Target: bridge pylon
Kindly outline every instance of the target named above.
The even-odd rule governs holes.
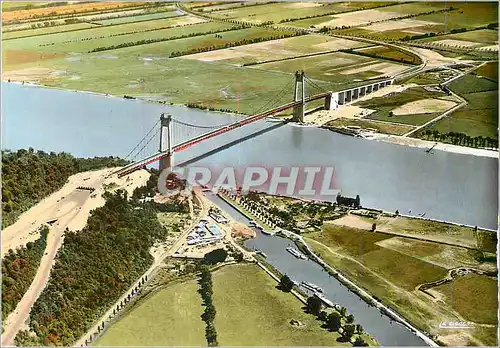
[[[305,82],[304,78],[305,74],[304,71],[295,71],[295,78],[294,101],[296,102],[301,101],[303,102],[293,107],[293,114],[292,121],[297,122],[303,123],[305,114]]]
[[[172,119],[172,115],[162,113],[160,117],[160,140],[159,151],[163,152],[168,150],[168,156],[162,157],[159,162],[159,170],[160,172],[167,168],[171,168],[173,165],[173,155],[171,143],[172,143],[172,125],[171,123]],[[164,130],[166,127],[167,146],[165,146],[164,141]]]

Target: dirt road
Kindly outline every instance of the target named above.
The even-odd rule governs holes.
[[[135,187],[144,185],[149,175],[146,171],[140,171],[127,181],[123,180],[106,179],[107,175],[117,168],[81,173],[71,176],[64,187],[50,196],[22,215],[18,221],[4,230],[2,234],[2,256],[11,248],[15,249],[39,238],[38,230],[43,224],[50,223],[46,249],[34,279],[28,290],[18,304],[16,308],[7,318],[3,326],[4,330],[1,342],[2,346],[9,346],[14,344],[14,338],[21,329],[26,328],[26,321],[33,305],[47,284],[55,257],[63,242],[65,228],[75,231],[82,229],[86,224],[90,211],[103,205],[106,201],[100,196],[105,192],[104,185],[112,182],[128,191],[132,191]],[[78,189],[83,186],[90,189]]]

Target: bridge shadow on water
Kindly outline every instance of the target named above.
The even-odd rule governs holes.
[[[195,157],[189,160],[180,163],[177,167],[183,167],[197,162],[211,156],[215,154],[238,144],[256,137],[263,134],[281,127],[288,123],[284,120],[283,122],[279,122],[271,126],[261,130],[252,133],[243,137],[230,142],[224,145],[218,147],[201,155]]]

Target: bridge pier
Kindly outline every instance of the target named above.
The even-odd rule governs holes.
[[[359,95],[359,89],[357,88],[353,90],[353,99],[358,99]]]
[[[305,86],[304,75],[305,75],[303,71],[296,71],[295,76],[294,102],[302,101],[301,103],[293,107],[293,114],[292,121],[302,123],[304,122],[305,110],[306,106],[305,105]]]
[[[339,93],[333,92],[331,93],[325,97],[325,101],[324,108],[326,110],[335,110],[338,108],[339,104]]]
[[[166,151],[168,148],[168,154],[166,157],[162,157],[159,162],[159,170],[160,172],[167,168],[171,168],[173,165],[173,154],[171,145],[172,141],[172,135],[171,122],[172,118],[171,115],[165,115],[163,112],[160,117],[160,144],[159,151],[162,152]],[[168,128],[166,133],[167,137],[167,147],[165,147],[164,142],[164,128]]]

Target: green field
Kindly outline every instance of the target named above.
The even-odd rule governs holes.
[[[418,285],[444,278],[450,269],[466,265],[492,270],[496,268],[494,263],[482,263],[476,260],[473,255],[463,248],[393,236],[382,233],[375,233],[365,230],[330,224],[324,224],[323,231],[304,234],[306,241],[321,258],[373,295],[378,297],[384,303],[395,309],[418,327],[431,333],[446,336],[449,330],[439,328],[439,323],[445,320],[457,320],[455,309],[468,320],[478,320],[478,314],[493,322],[496,307],[496,282],[475,281],[457,285],[456,292],[463,290],[464,298],[467,296],[475,298],[466,300],[464,304],[456,303],[461,309],[447,302],[438,306],[432,298],[415,289]],[[442,233],[449,238],[461,231],[459,227],[398,218],[392,220],[387,226],[392,225],[394,232],[407,232],[414,231],[418,236],[420,227],[425,237],[438,236]],[[470,339],[478,344],[492,343],[491,331],[472,330]],[[476,308],[471,308],[482,299],[479,292],[486,297],[485,302]],[[383,221],[377,220],[377,230],[387,222],[385,217]]]
[[[165,12],[156,13],[150,14],[145,14],[134,16],[130,16],[119,18],[98,20],[94,22],[101,25],[120,24],[131,22],[148,21],[150,20],[163,19],[171,17],[182,16],[176,11],[167,11]]]
[[[205,346],[206,342],[204,331],[205,327],[200,317],[203,311],[200,296],[197,291],[199,286],[195,280],[179,283],[167,287],[149,296],[125,313],[122,318],[111,326],[106,331],[93,345],[99,346]]]
[[[466,320],[478,323],[489,324],[497,324],[498,320],[497,316],[498,302],[497,293],[498,295],[498,284],[496,278],[471,274],[456,279],[446,284],[434,288],[432,289],[438,291],[446,296],[446,302],[459,312]]]
[[[498,61],[494,62],[489,62],[482,66],[477,69],[476,72],[477,76],[483,76],[498,81]]]
[[[467,41],[481,43],[489,45],[495,45],[498,41],[498,31],[486,29],[477,30],[460,33],[444,35],[428,38],[417,40],[423,42],[429,42],[443,40],[447,39]]]
[[[185,35],[203,33],[214,30],[222,30],[234,27],[234,25],[222,23],[209,22],[193,25],[157,30],[141,33],[126,34],[127,31],[121,33],[126,35],[110,36],[104,28],[98,30],[92,29],[90,34],[89,30],[67,33],[56,34],[39,37],[33,37],[20,40],[15,40],[4,42],[4,49],[7,53],[10,50],[18,50],[44,52],[67,54],[70,53],[86,53],[96,48],[136,42],[140,40],[151,40],[166,39]],[[172,47],[181,40],[177,40],[169,45]],[[223,33],[222,36],[229,35],[229,33]],[[203,39],[206,40],[206,36],[201,35]]]
[[[489,79],[471,75],[464,75],[462,78],[456,80],[449,84],[449,88],[454,92],[460,95],[479,92],[490,91],[498,90],[498,83]]]
[[[349,40],[344,40],[322,35],[318,35],[312,34],[265,42],[248,45],[227,49],[221,52],[226,54],[219,60],[225,63],[236,64],[261,63],[278,59],[291,58],[318,53],[330,52],[341,48],[347,45],[354,47],[362,47],[368,45],[363,43]],[[203,58],[204,54],[199,57]]]
[[[210,14],[213,16],[219,18],[238,20],[242,20],[254,23],[259,23],[271,21],[275,23],[278,23],[283,20],[324,14],[334,12],[342,12],[347,10],[348,8],[336,3],[310,7],[297,5],[293,3],[284,2],[258,6],[250,6],[219,11]]]
[[[368,71],[350,74],[346,74],[347,69],[355,69],[367,65],[378,63],[380,61],[373,58],[360,56],[346,53],[336,52],[328,54],[310,57],[300,58],[271,63],[260,64],[256,67],[262,69],[292,73],[298,70],[302,70],[306,72],[307,76],[318,79],[334,83],[345,83],[367,79],[378,76],[382,77],[385,75],[383,71]],[[393,63],[396,65],[399,63]]]
[[[448,117],[440,121],[430,128],[430,130],[436,130],[442,133],[454,132],[467,134],[472,137],[480,136],[498,139],[498,90],[464,94],[462,96],[468,101],[468,105],[455,111]],[[469,86],[461,86],[461,88],[469,89]]]
[[[421,87],[413,87],[391,96],[390,94],[383,97],[374,98],[369,100],[356,103],[360,107],[377,110],[375,112],[366,117],[369,119],[392,122],[413,125],[420,125],[434,118],[440,114],[439,112],[431,113],[423,113],[407,115],[390,115],[390,112],[398,107],[411,102],[423,99],[434,98],[440,99],[446,95],[442,93],[428,91]]]
[[[498,22],[498,3],[494,2],[479,2],[475,3],[458,2],[454,3],[449,3],[448,6],[452,6],[459,9],[458,10],[445,13],[440,13],[416,17],[413,19],[424,21],[438,22],[440,30],[436,30],[435,32],[444,30],[445,24],[448,30],[463,28],[468,28],[468,29],[486,25],[490,23]]]
[[[284,293],[276,288],[277,283],[268,275],[256,265],[234,265],[225,267],[213,273],[214,303],[217,313],[215,320],[219,345],[224,346],[322,346],[352,345],[336,341],[340,334],[321,329],[321,322],[311,315],[304,312],[302,303],[290,293]],[[305,325],[302,327],[294,327],[289,322],[293,319],[297,320]]]

